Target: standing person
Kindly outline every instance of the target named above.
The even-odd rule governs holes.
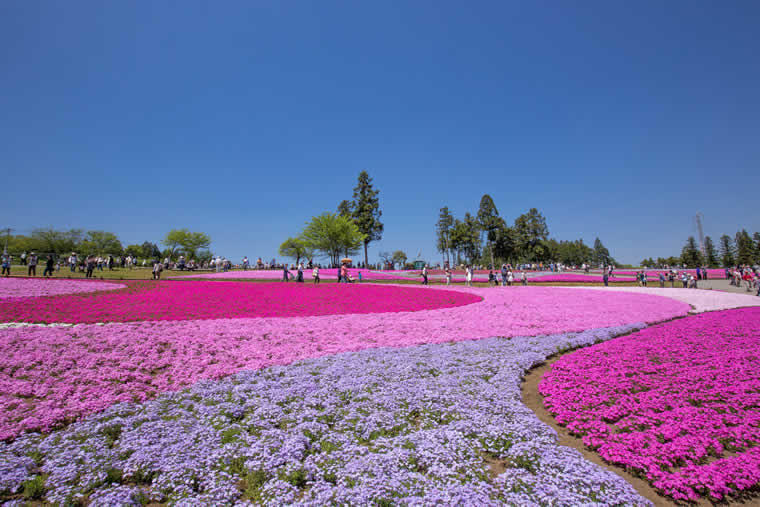
[[[494,286],[495,281],[496,283],[495,276],[493,270],[489,270],[488,276],[488,280],[489,286],[490,287]],[[498,283],[495,284],[498,285]]]
[[[320,283],[319,268],[320,267],[315,266],[312,273],[314,281],[314,284],[318,284]]]
[[[22,265],[26,266],[27,262],[27,254],[25,250],[21,255],[20,257],[21,263]]]
[[[247,271],[249,266],[249,261],[247,257],[248,256],[245,256],[242,262],[244,271]]]
[[[609,275],[607,270],[605,269],[603,276],[603,282],[605,287],[608,287],[609,285]]]
[[[69,255],[69,259],[68,259],[71,272],[73,273],[76,271],[76,267],[78,263],[77,254],[73,251],[70,257]]]
[[[363,276],[362,271],[358,271],[358,282],[361,283],[363,279]]]
[[[343,281],[343,283],[350,283],[348,268],[346,264],[342,264],[340,270],[340,276]]]
[[[297,275],[296,282],[304,283],[303,271],[303,267],[302,263],[299,263],[297,267]]]
[[[153,269],[152,271],[154,280],[159,280],[160,278],[161,272],[163,269],[163,265],[159,260],[155,260],[153,265]]]
[[[473,276],[472,272],[472,268],[468,264],[466,267],[466,286],[471,287],[472,287],[472,276]]]
[[[527,277],[525,271],[521,271],[521,278],[522,284],[523,286],[527,286]]]
[[[36,268],[38,261],[38,259],[35,253],[36,252],[31,252],[31,253],[28,258],[28,276],[32,276],[32,275],[36,276]]]
[[[507,280],[507,268],[506,264],[502,264],[501,270],[502,286],[506,286]]]
[[[659,275],[659,280],[660,288],[664,288],[665,286],[665,276],[663,272],[660,272]]]
[[[85,264],[86,266],[86,273],[85,277],[88,278],[92,278],[94,269],[96,264],[96,260],[94,256],[91,255],[86,258]]]
[[[449,286],[451,285],[452,275],[452,273],[448,265],[445,271],[446,279],[446,285]]]
[[[289,281],[289,277],[290,275],[287,264],[284,264],[283,267],[283,277],[282,281],[287,282]]]
[[[514,277],[513,272],[509,269],[507,275],[507,282],[508,286],[512,286],[513,280],[514,282]]]
[[[4,252],[2,258],[2,275],[7,277],[10,276],[11,264],[11,255],[6,252]]]
[[[644,272],[642,272],[641,277],[641,283],[643,287],[647,287],[647,274]]]
[[[48,277],[52,277],[53,275],[53,270],[54,260],[52,255],[48,255],[47,257],[45,270],[44,271],[43,276],[47,278]]]
[[[427,265],[426,263],[423,267],[422,272],[421,274],[423,279],[422,284],[424,285],[428,285],[428,272]]]

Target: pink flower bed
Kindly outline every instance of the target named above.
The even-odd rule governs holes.
[[[72,280],[29,278],[0,278],[0,299],[12,299],[49,296],[78,293],[84,293],[115,290],[127,287],[121,284],[86,280]]]
[[[725,279],[725,270],[721,268],[708,268],[707,270],[709,279]],[[649,278],[656,277],[661,273],[667,274],[670,270],[656,269],[645,270],[645,271]],[[627,270],[619,271],[615,270],[613,274],[618,275],[634,276],[640,271],[636,270]],[[686,272],[695,276],[696,278],[696,269],[677,269],[678,273]]]
[[[528,282],[542,282],[546,283],[553,282],[565,282],[570,283],[574,282],[585,283],[603,283],[603,277],[600,275],[589,275],[570,273],[561,273],[563,274],[558,274],[542,276],[536,276],[528,279]],[[617,277],[608,278],[610,283],[619,282],[632,282],[637,280],[632,277]]]
[[[545,397],[545,405],[561,425],[565,425],[606,460],[644,476],[659,490],[679,500],[696,500],[705,495],[718,499],[759,487],[760,480],[760,308],[745,308],[703,314],[649,328],[633,334],[569,354],[556,362],[541,382],[539,390]]]
[[[0,439],[11,438],[26,430],[48,430],[58,425],[105,408],[119,401],[143,400],[163,391],[180,389],[201,379],[217,379],[241,370],[286,364],[303,359],[382,346],[403,347],[426,343],[440,343],[500,336],[506,337],[551,334],[644,322],[651,323],[684,315],[689,311],[688,305],[669,299],[648,295],[575,291],[563,288],[517,287],[512,290],[454,288],[458,296],[484,299],[471,305],[412,312],[314,316],[282,318],[231,319],[94,325],[88,324],[71,327],[29,327],[0,329],[0,422]],[[450,292],[432,288],[408,287],[422,299],[427,293]],[[206,284],[190,283],[198,292],[200,287],[223,286],[221,281]],[[336,289],[352,290],[360,287],[335,285]],[[363,293],[353,292],[353,297],[359,299]]]
[[[177,276],[171,278],[196,278],[217,279],[240,280],[282,280],[283,275],[283,271],[281,270],[262,270],[232,271],[215,273],[203,273],[188,275]],[[351,268],[348,272],[353,279],[358,280],[358,275],[361,271],[363,280],[414,280],[415,278],[411,273],[390,271],[379,271]],[[336,280],[338,269],[330,268],[328,269],[320,269],[320,279],[327,280]],[[304,279],[307,283],[313,281],[312,270],[304,269]],[[293,278],[297,275],[297,270],[289,270]]]
[[[428,310],[469,304],[481,300],[478,296],[462,292],[434,291],[418,292],[402,286],[363,284],[333,284],[318,286],[296,283],[255,284],[242,282],[176,281],[128,282],[131,290],[90,296],[64,296],[26,301],[22,305],[9,301],[0,301],[0,322],[61,323],[82,323],[231,318],[258,317],[286,317],[352,313],[356,314]]]
[[[734,293],[712,290],[673,288],[668,287],[664,288],[650,287],[583,287],[582,290],[592,290],[649,294],[667,297],[681,301],[693,307],[691,313],[696,313],[752,306],[760,306],[760,298],[753,295]]]

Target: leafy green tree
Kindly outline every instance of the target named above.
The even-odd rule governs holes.
[[[199,250],[204,249],[208,249],[211,243],[211,239],[207,234],[200,232],[192,232],[185,228],[183,229],[176,229],[169,231],[162,242],[167,248],[170,259],[181,252],[189,259],[195,259]]]
[[[157,258],[161,256],[161,252],[157,245],[151,242],[145,241],[141,246],[142,253],[142,257],[148,259],[152,259]]]
[[[735,265],[735,251],[734,247],[733,242],[730,236],[723,234],[720,239],[720,250],[721,260],[723,267],[730,267]]]
[[[279,246],[279,255],[286,257],[291,257],[295,259],[295,263],[298,264],[301,258],[307,258],[313,254],[313,253],[307,246],[302,239],[289,237]]]
[[[113,233],[105,231],[88,231],[86,236],[80,247],[83,253],[93,255],[122,255],[123,247],[117,236]]]
[[[134,244],[132,245],[128,245],[124,250],[124,255],[128,256],[132,256],[133,258],[137,258],[142,256],[143,251],[141,245]]]
[[[520,256],[528,260],[538,260],[539,254],[543,257],[546,249],[542,246],[539,252],[537,248],[541,242],[546,240],[549,233],[545,218],[536,208],[532,208],[526,213],[521,215],[515,219],[514,226],[518,249]]]
[[[507,262],[512,262],[515,258],[517,251],[517,244],[516,235],[514,229],[509,227],[502,223],[495,231],[494,239],[492,242],[492,249],[495,256]]]
[[[393,264],[399,266],[404,267],[406,263],[408,258],[405,252],[398,250],[392,253],[392,260]]]
[[[30,238],[34,249],[39,253],[52,253],[56,255],[63,255],[75,251],[82,241],[82,231],[79,229],[71,229],[68,231],[58,231],[51,228],[35,229],[32,233]]]
[[[476,218],[466,211],[463,221],[456,223],[455,221],[455,226],[459,226],[458,237],[458,244],[469,264],[474,264],[480,256],[481,248],[481,244],[479,224]]]
[[[690,236],[682,250],[681,257],[681,263],[690,268],[695,268],[702,265],[702,255],[698,248],[694,237]]]
[[[365,236],[363,241],[364,247],[365,266],[368,262],[368,246],[370,242],[380,240],[385,227],[380,221],[383,212],[380,210],[378,197],[379,191],[374,189],[372,185],[372,179],[366,171],[361,171],[358,178],[357,186],[354,188],[353,195],[352,216],[359,230]]]
[[[489,194],[484,194],[481,199],[479,209],[477,213],[477,220],[481,231],[485,233],[487,245],[490,255],[490,265],[494,267],[493,243],[496,238],[496,233],[498,229],[504,225],[504,221],[500,216],[493,200]]]
[[[330,258],[331,264],[335,266],[339,264],[341,253],[357,252],[365,238],[354,221],[346,217],[333,213],[326,212],[318,216],[313,217],[307,224],[299,238],[307,247],[314,251],[319,252]]]
[[[736,262],[741,265],[748,264],[752,264],[754,259],[754,244],[747,231],[743,229],[741,232],[737,232],[735,241],[736,245]]]
[[[606,265],[610,265],[611,257],[609,251],[603,244],[601,240],[597,237],[595,240],[593,250],[593,263],[599,266]]]
[[[451,214],[447,206],[445,206],[439,210],[439,218],[436,224],[437,243],[436,244],[437,250],[445,255],[446,261],[450,263],[450,258],[449,253],[451,249],[451,242],[450,238],[451,234],[451,230],[454,224],[454,218]]]
[[[709,267],[716,267],[719,265],[718,256],[714,243],[710,236],[705,236],[705,251],[704,260]]]

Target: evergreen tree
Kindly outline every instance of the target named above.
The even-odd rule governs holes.
[[[380,220],[382,213],[379,207],[379,201],[378,197],[379,191],[374,189],[372,185],[372,179],[366,171],[361,171],[358,178],[358,182],[353,192],[353,197],[352,216],[359,230],[364,236],[364,242],[365,266],[368,262],[368,246],[371,241],[381,240],[384,227]]]
[[[540,243],[546,240],[549,232],[544,216],[535,208],[531,208],[527,213],[521,215],[515,219],[514,226],[514,230],[517,241],[520,256],[528,260],[539,260],[539,253],[542,257],[545,253],[545,248],[542,246],[539,252],[538,248]]]
[[[610,260],[610,254],[607,248],[606,248],[598,237],[595,240],[593,250],[593,263],[599,266],[608,265]]]
[[[718,255],[716,251],[715,246],[710,236],[705,236],[705,259],[706,264],[710,267],[717,267],[719,263]]]
[[[735,252],[733,243],[730,236],[723,234],[720,239],[720,250],[721,260],[723,267],[731,267],[735,265]]]
[[[755,257],[755,264],[760,264],[760,232],[755,232],[753,236],[754,241]]]
[[[451,243],[450,238],[451,234],[451,230],[454,224],[454,218],[451,214],[447,206],[440,209],[439,218],[436,224],[437,244],[437,250],[445,255],[446,261],[450,263],[449,252],[451,248]]]
[[[690,268],[696,268],[702,264],[702,255],[698,248],[694,237],[690,236],[687,240],[687,244],[683,247],[681,255],[681,263]]]
[[[494,266],[493,243],[496,237],[496,232],[503,223],[493,200],[490,195],[486,194],[481,197],[480,206],[477,215],[477,220],[481,231],[485,233],[492,267]]]
[[[339,204],[337,209],[338,215],[350,218],[352,218],[353,210],[353,202],[346,200],[342,200]]]
[[[736,259],[737,264],[741,265],[748,264],[752,264],[754,259],[755,250],[753,241],[747,232],[744,228],[741,232],[737,232],[736,237],[736,250],[737,254]]]

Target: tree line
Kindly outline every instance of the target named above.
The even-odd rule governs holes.
[[[649,258],[641,261],[642,266],[651,267],[684,265],[690,268],[695,268],[699,266],[718,267],[730,267],[740,265],[760,265],[760,232],[755,232],[752,237],[744,228],[735,234],[733,238],[728,233],[721,236],[717,247],[710,236],[706,236],[704,240],[704,252],[698,247],[696,239],[692,236],[688,238],[679,256],[672,256],[667,258],[659,257],[655,259]]]
[[[58,230],[51,228],[37,228],[28,235],[8,235],[0,240],[7,244],[7,252],[17,257],[24,253],[34,252],[41,256],[51,254],[57,257],[66,257],[75,251],[79,256],[123,256],[131,256],[137,258],[151,259],[164,258],[175,259],[182,255],[189,260],[204,261],[213,257],[210,250],[211,240],[207,234],[200,232],[192,232],[187,229],[172,229],[160,242],[165,247],[162,251],[156,243],[150,241],[124,246],[116,234],[108,231],[96,230],[85,231],[81,229]]]
[[[364,265],[368,265],[368,247],[370,243],[381,239],[385,227],[380,220],[382,213],[379,206],[379,191],[372,186],[372,179],[366,171],[361,171],[351,200],[343,200],[338,205],[336,213],[326,212],[311,219],[297,236],[288,238],[280,245],[279,254],[286,257],[293,257],[297,264],[302,259],[311,259],[317,254],[329,258],[331,265],[338,266],[342,257],[350,257],[359,253],[363,246],[364,256]]]
[[[580,265],[584,263],[599,265],[617,264],[600,239],[596,238],[593,247],[585,244],[582,239],[568,241],[549,238],[549,230],[544,216],[535,207],[515,218],[514,222],[510,225],[501,217],[491,195],[485,194],[481,199],[479,208],[475,216],[467,211],[461,219],[454,217],[447,206],[441,207],[436,227],[436,247],[438,252],[442,253],[446,262],[457,264],[463,263],[497,266],[502,263],[539,263],[556,262],[568,265]]]

